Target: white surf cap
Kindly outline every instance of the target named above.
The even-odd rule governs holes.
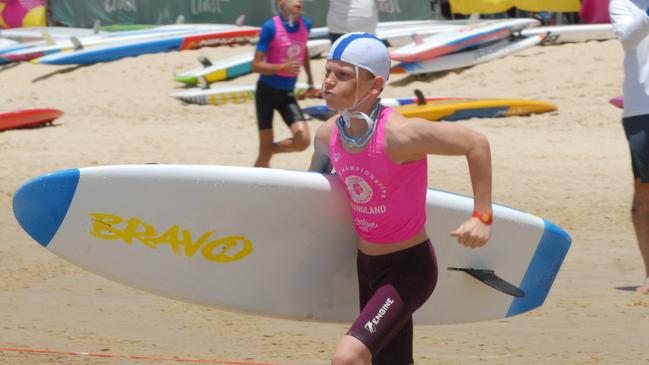
[[[327,55],[327,60],[337,60],[345,62],[367,70],[376,76],[380,76],[387,81],[390,73],[391,62],[388,51],[383,41],[378,38],[374,35],[367,33],[355,32],[343,35],[334,42]]]

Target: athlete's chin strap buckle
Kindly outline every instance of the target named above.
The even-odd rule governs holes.
[[[499,291],[518,298],[522,298],[526,295],[524,291],[510,283],[497,276],[493,270],[480,269],[466,268],[448,267],[448,271],[462,271],[483,283]]]

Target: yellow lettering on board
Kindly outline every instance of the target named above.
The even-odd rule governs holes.
[[[168,244],[175,255],[182,255],[181,246],[184,248],[184,252],[187,257],[193,257],[200,250],[204,258],[210,261],[224,263],[237,261],[249,255],[253,250],[252,242],[243,236],[227,236],[207,242],[215,231],[205,231],[194,243],[190,231],[181,229],[177,224],[172,226],[158,236],[157,230],[151,225],[138,218],[125,219],[117,215],[102,213],[88,213],[92,220],[90,234],[98,239],[113,240],[119,239],[126,243],[131,244],[136,240],[150,248],[157,250],[158,245]]]
[[[182,233],[183,237],[182,243],[185,248],[185,255],[192,258],[195,254],[209,237],[215,232],[211,231],[207,231],[196,241],[196,243],[192,243],[191,235],[189,231],[183,229]]]
[[[242,236],[229,236],[208,242],[203,248],[202,252],[204,257],[210,261],[221,262],[231,262],[236,261],[250,254],[253,250],[251,241]],[[232,255],[227,253],[240,246],[242,246],[238,252]],[[221,247],[220,252],[216,253],[214,252],[217,247]]]
[[[170,246],[175,255],[180,255],[180,247],[178,237],[179,232],[179,228],[177,225],[173,225],[159,237],[151,240],[151,243],[155,245],[166,244],[170,245]]]
[[[152,241],[157,235],[155,228],[139,219],[135,218],[131,218],[126,221],[127,225],[123,232],[123,240],[128,243],[132,243],[135,238],[144,244],[154,249],[158,249]],[[141,230],[137,229],[141,227]]]
[[[114,215],[110,214],[96,213],[90,213],[89,216],[93,219],[92,228],[90,234],[98,238],[109,240],[119,239],[122,238],[122,231],[116,228],[115,226],[123,221],[121,217]]]

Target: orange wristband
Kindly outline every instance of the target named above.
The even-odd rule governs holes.
[[[286,64],[281,64],[279,68],[278,72],[282,72],[285,71],[286,67]]]
[[[486,213],[478,211],[473,211],[472,217],[476,217],[476,218],[480,219],[481,222],[487,225],[491,225],[493,222],[493,215],[490,213]]]

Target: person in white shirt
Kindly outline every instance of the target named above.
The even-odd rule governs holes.
[[[376,34],[376,29],[379,17],[378,12],[377,0],[329,0],[329,6],[326,20],[330,39],[332,44],[341,36],[346,33],[355,32],[363,32],[371,34]]]
[[[611,21],[624,49],[625,54],[624,61],[625,78],[624,83],[624,101],[623,124],[631,152],[634,180],[634,194],[632,206],[632,219],[645,267],[645,282],[635,290],[644,293],[649,293],[649,0],[611,0],[609,6]]]

